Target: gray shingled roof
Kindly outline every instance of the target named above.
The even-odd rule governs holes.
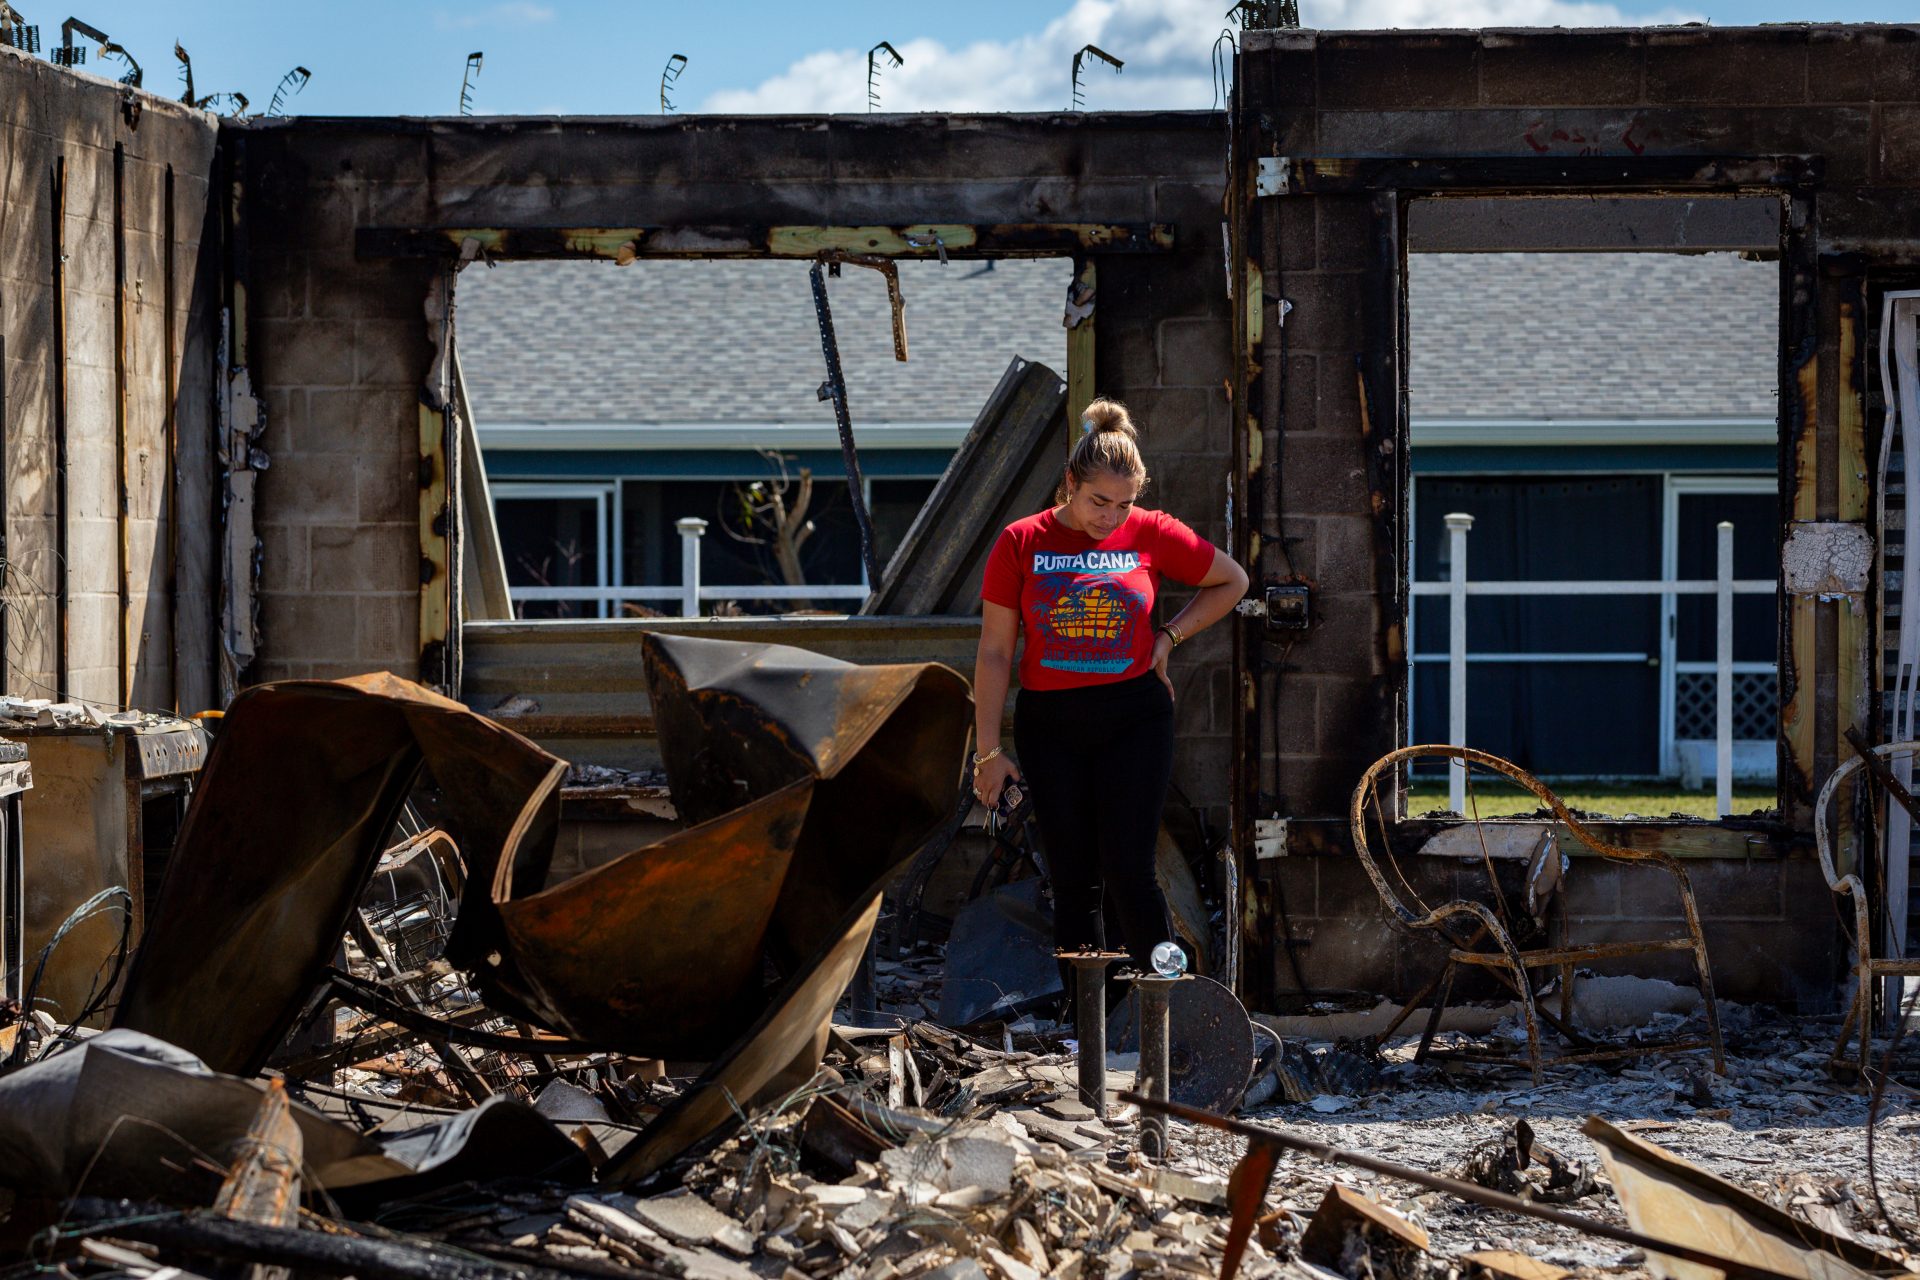
[[[1648,254],[1412,255],[1409,268],[1412,414],[1418,419],[1773,417],[1779,265],[1722,255]],[[456,291],[462,364],[478,424],[831,423],[831,408],[814,397],[823,369],[805,262],[642,261],[624,268],[598,262],[512,263],[463,271]],[[1065,371],[1061,312],[1070,270],[1065,260],[1006,261],[985,275],[974,262],[900,264],[913,360],[894,363],[884,285],[878,274],[850,266],[829,287],[855,423],[969,422],[1015,353]]]
[[[478,424],[833,423],[831,406],[815,398],[825,367],[805,261],[642,261],[621,268],[602,262],[509,263],[464,269],[457,283],[457,331],[468,394]],[[979,261],[901,263],[911,360],[894,361],[885,281],[875,271],[849,266],[827,285],[855,423],[970,422],[1015,354],[1065,372],[1064,302],[1072,266],[1064,259],[1000,261],[985,274]]]
[[[1776,361],[1780,267],[1777,262],[1750,262],[1729,254],[1568,254],[1411,254],[1408,271],[1411,412],[1415,418],[1606,418],[1773,417],[1776,411]]]

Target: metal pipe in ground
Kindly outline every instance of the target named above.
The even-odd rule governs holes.
[[[1125,958],[1125,953],[1087,951],[1057,953],[1057,958],[1072,966],[1075,974],[1076,1008],[1077,1066],[1080,1100],[1103,1122],[1108,1116],[1106,1089],[1106,1042],[1107,1038],[1105,981],[1106,969],[1113,961]]]
[[[1168,1101],[1170,1094],[1170,998],[1173,985],[1185,980],[1184,975],[1164,976],[1156,973],[1135,975],[1133,988],[1138,996],[1140,1024],[1140,1055],[1137,1076],[1139,1092],[1156,1101]],[[1139,1141],[1140,1152],[1149,1159],[1160,1160],[1166,1157],[1168,1149],[1168,1119],[1164,1113],[1143,1109]]]

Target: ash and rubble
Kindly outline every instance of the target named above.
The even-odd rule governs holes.
[[[1148,1280],[1219,1275],[1229,1235],[1229,1181],[1247,1143],[1231,1135],[1173,1120],[1167,1158],[1153,1163],[1139,1155],[1140,1113],[1117,1101],[1104,1122],[1076,1097],[1073,1029],[1038,1012],[963,1033],[896,1013],[885,1027],[853,1027],[843,999],[818,1072],[749,1115],[731,1137],[658,1175],[619,1190],[595,1185],[591,1171],[695,1084],[662,1064],[611,1054],[472,1053],[414,1038],[378,1056],[368,1014],[336,1014],[346,1064],[320,1081],[289,1081],[288,1095],[395,1152],[469,1109],[470,1074],[497,1098],[523,1100],[583,1162],[570,1178],[529,1177],[546,1156],[496,1152],[480,1177],[359,1206],[325,1229],[367,1234],[426,1259],[484,1260],[473,1275],[681,1276],[694,1280]],[[1580,1121],[1599,1114],[1823,1229],[1907,1259],[1875,1204],[1864,1140],[1869,1098],[1826,1072],[1834,1022],[1723,1004],[1729,1071],[1713,1076],[1703,1055],[1647,1058],[1611,1067],[1558,1065],[1538,1087],[1523,1068],[1413,1062],[1417,1039],[1403,1036],[1371,1053],[1351,1039],[1288,1037],[1266,1065],[1368,1059],[1271,1090],[1300,1100],[1250,1108],[1245,1120],[1415,1168],[1498,1186],[1619,1226],[1626,1220]],[[1505,1275],[1500,1251],[1579,1274],[1652,1275],[1645,1252],[1310,1156],[1282,1155],[1238,1275]],[[1880,1195],[1896,1229],[1920,1230],[1920,1117],[1903,1094],[1884,1100],[1874,1138]],[[1332,1187],[1343,1187],[1397,1217],[1424,1246],[1389,1259],[1379,1240],[1350,1234],[1342,1256],[1303,1257],[1304,1237]],[[154,1208],[124,1204],[67,1228],[95,1246],[65,1263],[69,1275],[152,1270],[172,1253],[144,1242],[139,1224]],[[926,944],[899,961],[879,963],[882,1011],[927,1007],[942,951]],[[445,1010],[478,1001],[442,958],[400,975]],[[1536,1154],[1532,1172],[1516,1174],[1501,1158],[1523,1123]],[[1545,1186],[1543,1147],[1577,1175],[1571,1195]],[[1115,1094],[1132,1087],[1133,1056],[1110,1054],[1108,1084]],[[1685,1015],[1655,1012],[1630,1035],[1665,1036]],[[371,978],[382,963],[355,946],[348,967]],[[1353,1093],[1304,1093],[1331,1078],[1354,1082]],[[391,956],[396,924],[382,923],[379,942]],[[1522,1034],[1511,1021],[1492,1029],[1494,1041]]]
[[[1156,1165],[1138,1155],[1139,1113],[1118,1103],[1104,1123],[1075,1098],[1071,1028],[1031,1016],[999,1027],[1000,1047],[926,1023],[904,1022],[892,1031],[838,1027],[821,1073],[681,1173],[677,1187],[626,1192],[514,1191],[485,1206],[420,1201],[381,1215],[380,1224],[484,1254],[539,1254],[555,1265],[673,1273],[706,1280],[915,1280],[1018,1280],[1218,1275],[1228,1235],[1227,1183],[1247,1144],[1231,1135],[1172,1121],[1169,1158]],[[1586,1176],[1577,1195],[1535,1197],[1620,1226],[1626,1221],[1579,1123],[1597,1113],[1824,1229],[1906,1257],[1875,1208],[1863,1135],[1869,1100],[1825,1071],[1834,1023],[1726,1005],[1728,1075],[1712,1076],[1701,1059],[1649,1059],[1622,1067],[1560,1066],[1537,1088],[1522,1068],[1414,1065],[1412,1036],[1383,1045],[1372,1091],[1256,1108],[1245,1119],[1436,1173],[1472,1176],[1474,1157],[1511,1141],[1517,1122]],[[1375,1174],[1303,1156],[1283,1156],[1240,1274],[1327,1277],[1328,1268],[1299,1257],[1300,1238],[1332,1184],[1348,1188],[1403,1217],[1431,1239],[1430,1274],[1480,1273],[1469,1255],[1506,1250],[1570,1272],[1647,1276],[1647,1255],[1555,1224],[1491,1210]],[[1900,1228],[1920,1229],[1920,1118],[1904,1100],[1888,1100],[1878,1120],[1875,1155],[1882,1199]],[[880,1142],[861,1159],[827,1128],[857,1128]],[[916,1003],[916,977],[894,984],[882,979],[882,1003]],[[1129,1087],[1131,1056],[1109,1055],[1111,1087]],[[1349,1051],[1329,1041],[1301,1045],[1307,1054]],[[656,1102],[678,1087],[668,1078],[652,1085]],[[932,955],[894,974],[925,973]]]
[[[957,679],[934,668],[851,668],[764,646],[654,638],[648,667],[676,788],[645,774],[576,770],[477,716],[389,676],[257,689],[236,699],[218,730],[228,747],[209,757],[154,920],[135,951],[110,1030],[33,1015],[0,1025],[0,1224],[39,1266],[72,1275],[223,1276],[239,1265],[377,1280],[555,1280],[562,1276],[786,1280],[1151,1280],[1174,1276],[1554,1280],[1563,1272],[1657,1275],[1646,1254],[1594,1233],[1629,1221],[1599,1119],[1704,1177],[1717,1174],[1756,1207],[1871,1264],[1861,1274],[1907,1271],[1920,1174],[1910,1093],[1893,1090],[1870,1131],[1866,1096],[1826,1073],[1836,1024],[1721,1004],[1728,1072],[1711,1074],[1707,1055],[1659,1052],[1705,1015],[1700,993],[1666,983],[1598,976],[1574,984],[1573,1021],[1637,1055],[1613,1066],[1496,1067],[1416,1059],[1417,1040],[1377,1034],[1392,1008],[1251,1019],[1222,984],[1184,980],[1186,1067],[1149,1086],[1137,1053],[1107,1055],[1105,1093],[1084,1093],[1087,1043],[1034,991],[953,1028],[936,1021],[949,980],[980,981],[952,933],[879,927],[881,900],[950,819],[949,776],[893,772],[889,718],[959,759],[969,709]],[[545,881],[555,791],[667,792],[680,828],[592,870]],[[886,808],[915,827],[828,899],[816,874],[784,917],[778,884],[859,796],[862,818]],[[1504,1011],[1452,1006],[1438,1047],[1512,1050],[1527,1033]],[[1141,1154],[1159,1104],[1130,1092],[1180,1101],[1183,1078],[1253,1125],[1190,1110],[1157,1160]],[[743,786],[708,760],[743,707],[770,718]],[[284,812],[316,777],[337,789],[271,846],[258,815]],[[424,807],[367,781],[421,765],[437,786]],[[1007,919],[994,958],[1021,946],[1053,963],[1031,920]],[[363,744],[380,768],[328,772],[343,740]],[[852,695],[822,721],[816,686],[837,681]],[[739,901],[757,891],[767,913],[751,935]],[[1526,1214],[1530,1202],[1585,1215],[1550,1223]],[[1522,1196],[1498,1210],[1471,1201],[1482,1192]]]

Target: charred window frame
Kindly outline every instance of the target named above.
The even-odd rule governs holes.
[[[1814,477],[1839,472],[1840,451],[1865,453],[1860,427],[1847,421],[1853,398],[1841,395],[1841,435],[1861,437],[1857,443],[1822,442],[1818,428],[1819,381],[1852,375],[1857,353],[1842,350],[1821,362],[1822,317],[1843,304],[1822,289],[1815,247],[1815,194],[1823,168],[1818,156],[1733,156],[1321,158],[1271,155],[1249,159],[1242,179],[1257,196],[1233,235],[1252,282],[1260,281],[1263,259],[1258,198],[1364,197],[1371,211],[1362,324],[1364,350],[1357,373],[1373,512],[1377,595],[1388,622],[1381,630],[1382,701],[1393,709],[1393,742],[1402,741],[1409,671],[1407,638],[1409,461],[1408,324],[1405,295],[1408,211],[1414,199],[1460,197],[1767,195],[1782,202],[1778,365],[1780,522],[1783,530],[1821,518],[1834,503],[1819,496]],[[1782,585],[1780,616],[1779,820],[1687,824],[1696,856],[1746,856],[1759,844],[1784,848],[1790,829],[1805,826],[1821,761],[1839,759],[1845,726],[1815,725],[1815,654],[1865,648],[1833,630],[1872,630],[1870,609],[1838,620],[1812,596],[1789,596]],[[1251,305],[1237,338],[1246,368],[1264,365],[1258,310]],[[1269,415],[1248,401],[1275,394],[1243,377],[1239,411],[1247,415],[1251,445]],[[1840,703],[1866,702],[1872,678],[1864,663],[1840,673]],[[1236,756],[1261,739],[1264,698],[1248,696]],[[1261,770],[1245,769],[1235,785],[1243,814],[1261,812]],[[1236,640],[1241,686],[1258,686],[1257,641]],[[1237,830],[1239,847],[1257,850],[1261,839],[1286,841],[1284,822],[1277,831]],[[1417,844],[1423,829],[1441,825],[1403,819],[1398,825]],[[1404,787],[1396,787],[1392,812],[1404,815]],[[1865,518],[1847,515],[1847,498],[1830,518]]]

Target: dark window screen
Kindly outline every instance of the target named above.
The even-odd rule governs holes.
[[[1661,482],[1655,475],[1575,478],[1510,477],[1479,479],[1420,478],[1416,482],[1415,579],[1444,580],[1450,575],[1445,515],[1460,511],[1475,517],[1468,541],[1469,580],[1648,580],[1660,577]],[[1513,760],[1538,774],[1567,776],[1652,775],[1659,771],[1659,668],[1644,660],[1632,662],[1469,662],[1468,744]],[[1474,598],[1467,604],[1469,653],[1626,652],[1658,658],[1659,599],[1651,595]],[[1445,661],[1421,661],[1413,671],[1414,733],[1421,741],[1446,741],[1448,726],[1448,673]],[[1448,649],[1448,604],[1443,596],[1419,600],[1415,616],[1415,653],[1444,657]]]

